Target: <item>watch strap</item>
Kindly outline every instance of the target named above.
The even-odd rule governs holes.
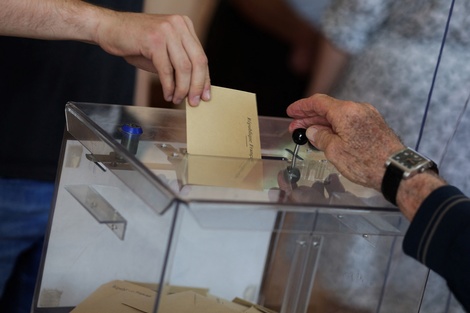
[[[395,166],[389,165],[386,169],[381,186],[381,190],[383,195],[385,199],[392,203],[392,204],[397,205],[396,201],[396,197],[400,183],[403,177],[403,170]]]

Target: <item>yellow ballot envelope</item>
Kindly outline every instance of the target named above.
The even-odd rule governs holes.
[[[193,107],[186,103],[187,150],[190,155],[202,155],[244,158],[261,159],[260,137],[256,99],[256,94],[237,90],[214,86],[213,85],[211,90],[212,96],[211,100],[207,102],[201,102],[199,106]]]
[[[116,280],[102,285],[86,299],[70,312],[73,313],[153,313],[156,302],[156,293],[155,288],[139,283],[120,280]],[[234,301],[230,301],[207,294],[207,290],[203,288],[195,288],[176,286],[166,286],[164,293],[160,300],[159,313],[235,313],[239,312],[250,313],[276,313],[272,311],[240,299],[234,299]]]
[[[256,94],[217,86],[212,86],[212,99],[207,102],[201,102],[199,106],[191,107],[186,100],[187,154],[187,179],[186,183],[190,184],[240,188],[245,189],[262,189],[262,179],[263,175],[261,159],[260,135],[256,99]]]

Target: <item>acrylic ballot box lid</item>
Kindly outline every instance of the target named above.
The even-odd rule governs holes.
[[[32,312],[122,312],[165,312],[165,300],[169,293],[165,287],[173,286],[206,290],[210,299],[216,297],[230,301],[237,298],[256,303],[277,312],[326,312],[335,308],[347,312],[418,312],[423,303],[436,307],[435,300],[450,296],[439,279],[429,273],[427,269],[402,253],[400,243],[409,224],[396,208],[387,203],[378,192],[353,184],[342,177],[320,152],[307,145],[302,145],[296,163],[300,176],[294,184],[286,174],[295,145],[287,129],[290,119],[259,117],[262,155],[261,160],[190,155],[186,153],[185,111],[179,110],[86,103],[68,103],[66,107],[67,132],[64,137],[59,176]],[[97,294],[99,287],[117,281],[151,284],[156,292],[146,307],[139,307],[123,295],[116,304],[115,294],[123,291],[116,287],[114,293]],[[436,280],[437,289],[425,283]],[[111,307],[101,307],[100,298]],[[196,308],[187,307],[188,312],[198,312]],[[449,307],[449,303],[438,301],[440,305]]]
[[[280,176],[290,163],[295,145],[288,130],[289,119],[266,117],[259,118],[263,160],[256,160],[190,155],[186,154],[186,123],[184,111],[179,110],[80,103],[68,103],[66,109],[68,132],[88,150],[87,159],[105,167],[114,172],[120,171],[133,172],[131,176],[119,177],[127,185],[158,213],[165,211],[167,205],[174,201],[183,201],[188,203],[222,201],[235,204],[257,203],[267,205],[282,202],[308,208],[314,206],[353,207],[374,210],[398,211],[384,200],[378,192],[351,183],[341,176],[331,164],[326,161],[322,152],[317,151],[308,145],[302,145],[295,165],[301,172],[301,179],[292,186]],[[322,182],[325,188],[329,189],[330,175],[333,181],[332,197],[312,197],[304,198],[290,195],[296,188],[310,186],[316,182]],[[125,136],[122,128],[129,125],[138,125],[143,133],[139,137],[139,148],[136,154],[131,153],[121,144]],[[275,193],[280,187],[284,192]],[[358,197],[351,202],[353,196]],[[334,185],[336,181],[341,184]]]

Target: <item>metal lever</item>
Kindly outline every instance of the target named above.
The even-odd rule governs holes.
[[[304,129],[298,128],[300,129],[295,129],[292,135],[293,142],[297,144],[296,145],[293,154],[291,163],[287,168],[285,173],[286,177],[286,179],[292,183],[296,183],[300,178],[300,171],[296,166],[296,160],[298,156],[298,153],[300,146],[305,144],[309,141],[306,135],[306,129]]]
[[[300,129],[295,129],[292,135],[293,140],[296,144],[293,155],[291,165],[292,168],[295,168],[295,165],[298,153],[300,146],[305,144],[308,142],[308,138],[306,136],[306,129],[304,129],[298,128]]]

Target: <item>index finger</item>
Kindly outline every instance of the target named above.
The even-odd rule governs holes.
[[[299,100],[290,105],[287,109],[287,114],[295,120],[289,125],[289,131],[292,131],[297,128],[308,128],[314,125],[330,126],[330,122],[327,115],[336,105],[337,100],[326,95],[320,94],[316,94],[311,97]]]
[[[192,69],[190,87],[188,98],[191,105],[197,105],[200,99],[209,100],[207,92],[210,88],[210,77],[207,57],[196,33],[192,22],[188,17],[184,17],[188,32],[183,35],[187,38],[183,42],[183,46],[191,61]]]
[[[310,117],[320,116],[325,117],[328,111],[331,107],[335,99],[323,94],[316,94],[308,98],[301,99],[297,101],[290,105],[287,109],[287,114],[291,117],[296,119]]]
[[[288,131],[292,133],[295,129],[301,128],[306,129],[312,126],[317,125],[325,126],[329,127],[331,126],[330,124],[325,118],[316,116],[318,117],[315,117],[300,119],[293,120],[289,125]]]

